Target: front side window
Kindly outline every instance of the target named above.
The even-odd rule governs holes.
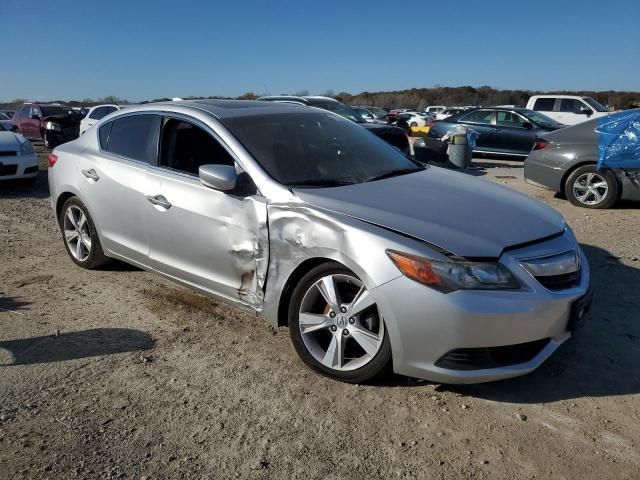
[[[164,123],[162,129],[160,161],[159,166],[166,167],[180,172],[198,176],[200,166],[210,164],[235,165],[235,161],[223,146],[211,135],[201,128],[183,120],[168,118]]]
[[[582,102],[575,99],[562,99],[560,105],[560,111],[563,112],[574,113],[578,114],[581,113],[582,108],[587,106]]]
[[[105,150],[110,153],[152,165],[156,165],[158,138],[161,120],[160,116],[152,114],[143,114],[141,115],[133,115],[115,119],[111,123],[111,129],[108,133],[108,139]],[[100,132],[102,137],[104,127],[101,127]]]
[[[496,125],[500,126],[511,127],[518,127],[523,128],[525,123],[527,123],[527,121],[519,115],[512,112],[502,111],[498,111],[496,114]]]
[[[548,111],[550,112],[554,110],[555,100],[557,99],[553,98],[538,98],[535,102],[534,106],[534,110],[541,111]]]
[[[232,132],[270,176],[283,185],[302,188],[325,187],[362,183],[384,177],[400,175],[425,169],[405,156],[401,152],[362,127],[346,119],[322,112],[304,113],[269,114],[221,119],[225,126]]]
[[[481,110],[477,110],[479,111],[474,111],[460,118],[460,121],[465,122],[481,124],[492,124],[493,111]]]

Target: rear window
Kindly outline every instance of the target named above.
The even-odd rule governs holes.
[[[536,101],[533,109],[537,111],[553,111],[555,102],[557,100],[554,98],[540,98],[536,100]]]
[[[89,116],[90,119],[99,120],[103,118],[107,115],[117,110],[118,109],[112,106],[101,106],[103,107],[98,107],[92,111],[90,115]]]
[[[107,152],[134,160],[143,162],[149,164],[156,164],[158,139],[161,120],[160,116],[152,114],[145,114],[143,115],[134,115],[116,119],[104,126],[100,128],[100,143]],[[103,145],[103,137],[105,134],[108,138],[106,140],[106,149]],[[110,124],[110,131],[103,132],[106,128]]]

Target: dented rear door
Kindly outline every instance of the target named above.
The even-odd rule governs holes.
[[[148,173],[150,190],[146,196],[166,201],[164,206],[148,200],[145,217],[150,243],[149,266],[170,276],[235,302],[247,305],[256,310],[261,310],[263,298],[262,290],[268,259],[267,209],[265,199],[258,194],[239,196],[215,190],[202,185],[198,178],[163,168],[151,168]]]

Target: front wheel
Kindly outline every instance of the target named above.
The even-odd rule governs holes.
[[[55,148],[58,144],[58,143],[55,138],[52,134],[45,130],[42,135],[43,140],[44,144],[47,149],[51,149]]]
[[[309,367],[329,377],[351,383],[362,383],[372,379],[385,371],[391,363],[391,346],[385,323],[379,312],[374,299],[362,282],[351,271],[340,265],[333,263],[327,263],[314,268],[304,276],[294,291],[289,308],[289,330],[293,345],[301,358]]]
[[[587,208],[600,209],[604,209],[609,208],[614,205],[618,198],[619,186],[615,174],[608,170],[597,170],[595,165],[586,165],[576,169],[570,174],[565,183],[565,194],[568,200],[574,205]]]

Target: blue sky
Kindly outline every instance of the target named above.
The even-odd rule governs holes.
[[[0,22],[3,30],[0,75],[0,101],[16,98],[41,99],[83,99],[113,95],[135,101],[167,96],[212,95],[236,96],[248,91],[263,93],[265,83],[272,93],[290,93],[305,89],[317,94],[327,90],[357,92],[434,86],[489,85],[498,88],[628,90],[640,91],[640,1],[588,2],[584,0],[455,1],[451,2],[349,0],[243,1],[87,0],[0,0]]]

